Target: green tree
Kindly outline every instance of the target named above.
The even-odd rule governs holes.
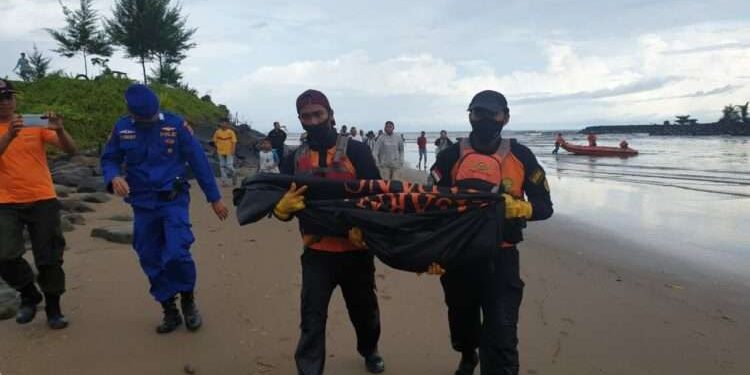
[[[150,77],[152,82],[157,82],[161,84],[170,85],[176,87],[178,86],[182,78],[182,74],[178,70],[176,64],[168,60],[166,60],[160,63],[159,63],[157,67],[151,69],[152,76]]]
[[[724,107],[722,111],[722,116],[720,120],[718,121],[723,122],[729,122],[731,123],[738,122],[740,118],[740,116],[737,111],[736,107],[733,105],[729,104]]]
[[[51,58],[45,57],[37,48],[35,44],[33,50],[29,55],[29,62],[31,66],[32,70],[32,80],[35,81],[45,77],[47,74],[51,62]]]
[[[87,55],[95,55],[107,57],[112,55],[113,50],[108,41],[105,33],[98,28],[97,24],[99,17],[97,12],[92,5],[93,0],[80,0],[80,8],[74,11],[65,6],[60,0],[60,2],[67,25],[60,30],[45,29],[57,42],[59,47],[54,51],[63,56],[70,58],[79,53],[83,54],[84,66],[84,75],[88,78]]]
[[[124,47],[127,57],[139,59],[143,72],[144,82],[147,82],[146,69],[146,62],[156,59],[160,62],[156,72],[171,73],[166,77],[172,79],[177,73],[176,66],[185,56],[185,52],[196,44],[189,42],[196,30],[186,28],[186,18],[181,16],[181,7],[177,5],[170,7],[171,0],[117,0],[113,13],[113,18],[106,21],[108,34],[114,43]]]
[[[740,118],[743,123],[750,123],[750,119],[748,116],[748,107],[750,106],[750,102],[746,102],[746,104],[742,105],[738,105],[736,106],[739,111],[739,114]]]

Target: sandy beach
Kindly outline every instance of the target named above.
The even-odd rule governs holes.
[[[199,270],[198,299],[206,324],[197,334],[182,329],[164,337],[153,332],[161,311],[148,293],[147,282],[130,247],[89,237],[92,227],[124,224],[107,220],[114,215],[130,213],[130,207],[118,200],[97,206],[97,212],[86,215],[88,223],[67,234],[68,245],[65,267],[68,277],[68,291],[63,300],[63,308],[72,323],[67,330],[52,332],[45,326],[43,313],[29,326],[19,326],[12,320],[0,321],[0,373],[4,375],[51,374],[296,374],[292,357],[298,336],[301,244],[295,222],[285,223],[270,219],[241,228],[233,217],[223,224],[214,217],[199,191],[193,191],[192,215],[196,241],[193,250]],[[750,305],[747,286],[743,280],[704,273],[615,232],[591,228],[563,212],[546,222],[531,223],[521,248],[523,276],[526,284],[520,324],[520,346],[523,374],[750,374],[746,352],[750,342]],[[376,272],[383,327],[380,350],[386,361],[388,374],[452,374],[458,358],[449,345],[446,311],[438,279],[393,270],[379,264]],[[339,292],[335,292],[329,313],[327,374],[366,374],[362,361],[354,349],[354,335]],[[230,190],[224,188],[225,199],[229,204]]]

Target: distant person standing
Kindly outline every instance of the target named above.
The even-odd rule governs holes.
[[[228,186],[228,179],[231,178],[232,184],[233,186],[237,184],[237,178],[234,163],[234,155],[236,150],[237,138],[235,133],[228,119],[225,118],[220,121],[220,128],[213,134],[213,141],[215,145],[219,162],[221,176],[222,186]]]
[[[260,144],[259,159],[259,165],[258,172],[263,173],[280,173],[279,167],[280,159],[276,151],[272,149],[270,140],[266,138],[266,139],[261,140]]]
[[[342,125],[341,129],[340,130],[340,135],[349,137],[349,133],[348,130],[347,125]]]
[[[619,147],[623,149],[628,149],[629,145],[629,143],[624,139],[620,142]]]
[[[427,140],[425,136],[425,132],[423,130],[419,138],[418,136],[417,142],[419,153],[419,160],[417,166],[418,171],[424,159],[424,168],[426,171],[427,163]]]
[[[385,132],[377,141],[373,151],[373,155],[381,173],[382,178],[388,180],[397,179],[403,166],[404,162],[404,141],[400,134],[394,132],[395,126],[392,121],[386,121],[384,128]]]
[[[66,288],[63,266],[63,252],[66,243],[61,229],[60,208],[47,161],[45,146],[51,145],[71,155],[76,154],[76,147],[70,135],[63,129],[63,118],[51,113],[47,115],[49,124],[46,128],[26,126],[21,117],[16,114],[16,92],[10,82],[0,79],[0,277],[21,294],[21,303],[16,316],[16,323],[27,324],[35,318],[38,304],[44,300],[48,326],[53,329],[63,329],[69,324],[61,312],[60,299]],[[25,251],[24,229],[28,230],[37,276],[23,256]]]
[[[377,136],[375,138],[376,140],[380,139],[380,138],[383,134],[384,133],[382,129],[381,128],[378,132]]]
[[[589,146],[594,147],[598,146],[597,145],[597,136],[592,132],[588,134],[587,139]]]
[[[376,143],[376,137],[374,132],[372,131],[368,131],[365,138],[365,143],[371,151],[375,149],[374,148]]]
[[[25,53],[21,52],[20,56],[14,69],[13,70],[21,77],[23,81],[28,81],[32,78],[33,70],[27,58],[26,57]]]
[[[553,151],[552,152],[553,154],[557,154],[558,152],[560,147],[564,141],[561,133],[557,133],[555,139],[554,147],[555,145],[555,147]]]
[[[360,137],[356,127],[352,126],[350,130],[350,138],[351,140],[355,140],[361,142],[364,140]]]
[[[436,147],[436,155],[447,148],[453,144],[453,140],[452,142],[450,138],[448,138],[447,133],[445,130],[441,130],[440,135],[440,136],[434,143]]]
[[[280,156],[284,155],[284,144],[287,137],[286,131],[282,130],[281,126],[279,122],[273,122],[274,129],[268,133],[268,138],[270,139],[272,147]]]

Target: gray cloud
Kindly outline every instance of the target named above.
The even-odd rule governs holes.
[[[674,77],[667,77],[665,78],[655,78],[638,81],[630,84],[622,85],[613,88],[559,95],[539,96],[534,96],[522,98],[514,101],[517,104],[536,104],[540,103],[564,101],[570,100],[593,99],[599,99],[637,93],[651,91],[665,87],[666,85],[680,80],[680,78]]]

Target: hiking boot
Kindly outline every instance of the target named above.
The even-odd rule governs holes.
[[[50,294],[45,294],[45,312],[47,316],[47,323],[49,328],[57,330],[58,329],[63,329],[68,326],[68,322],[64,316],[61,312],[60,303],[60,295]]]
[[[179,327],[182,323],[182,318],[178,309],[175,300],[175,296],[166,301],[162,302],[163,314],[163,319],[161,324],[156,327],[156,332],[160,334],[164,334],[169,333],[173,331]]]
[[[182,314],[184,318],[187,329],[191,331],[195,331],[199,329],[202,325],[202,318],[199,312],[195,303],[194,293],[190,292],[181,292],[181,300]]]
[[[16,315],[16,322],[19,324],[27,324],[34,320],[37,312],[37,305],[42,301],[43,297],[35,285],[32,283],[21,290],[21,303]]]
[[[474,351],[466,352],[462,353],[462,357],[457,369],[455,372],[455,375],[473,375],[476,367],[478,363],[478,357],[475,350]]]
[[[385,366],[383,358],[376,352],[365,357],[365,365],[368,372],[373,373],[381,373],[385,371]]]

